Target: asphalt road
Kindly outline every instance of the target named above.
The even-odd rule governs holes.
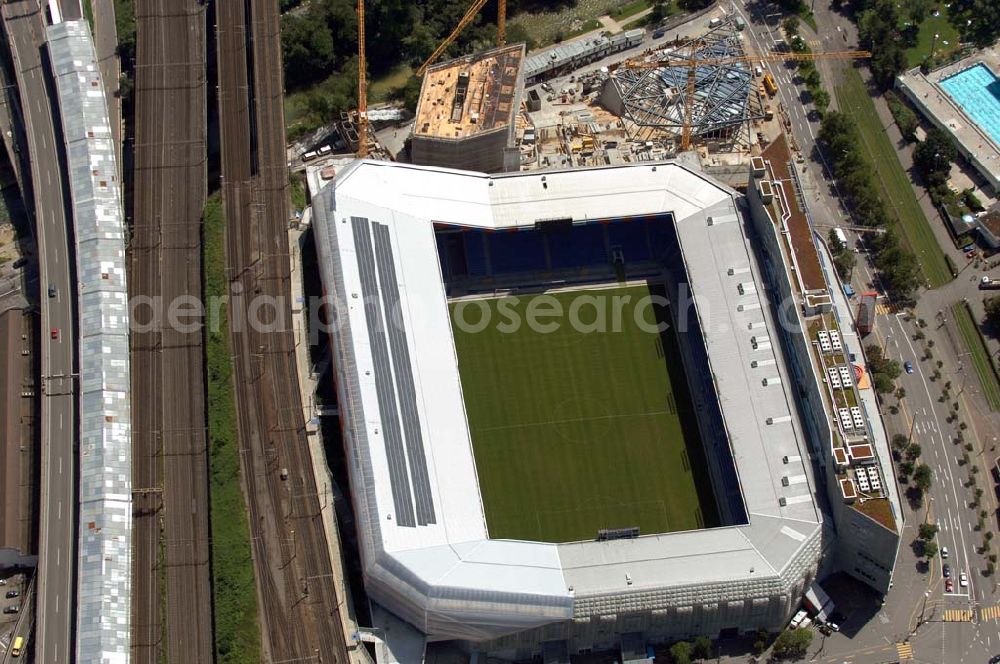
[[[67,211],[68,195],[62,168],[62,137],[58,127],[54,85],[48,72],[47,56],[42,49],[45,40],[44,15],[31,0],[16,0],[3,5],[2,12],[16,71],[29,147],[41,280],[42,357],[41,454],[41,481],[38,588],[38,627],[36,661],[56,664],[71,660],[74,628],[76,483],[74,455],[75,437],[75,339],[73,270]],[[50,284],[56,288],[55,297],[45,297]]]
[[[114,0],[91,0],[94,18],[93,37],[98,60],[98,65],[103,81],[112,135],[116,148],[117,163],[120,175],[123,167],[122,156],[122,107],[120,93],[120,81],[121,75],[120,62],[117,51],[118,41],[114,9]],[[145,7],[144,3],[137,7]]]
[[[36,635],[32,633],[35,626],[36,593],[35,583],[36,579],[34,576],[22,595],[23,600],[20,606],[20,613],[17,621],[11,631],[11,636],[8,646],[4,650],[2,656],[2,664],[16,664],[24,659],[14,658],[10,651],[10,647],[18,636],[24,637],[25,641],[23,648],[25,652],[36,651],[35,663],[45,661],[38,658],[37,653],[38,645],[36,641]]]
[[[134,229],[128,256],[131,296],[162,299],[162,315],[152,319],[148,308],[137,309],[132,341],[133,473],[135,481],[134,543],[133,661],[140,663],[168,661],[211,662],[214,654],[212,603],[203,332],[198,326],[187,329],[172,324],[168,312],[172,302],[200,300],[202,294],[200,224],[207,193],[206,118],[206,43],[204,6],[197,0],[158,0],[137,5]]]
[[[967,358],[962,364],[963,349],[948,321],[936,317],[936,312],[975,292],[975,284],[958,280],[938,291],[922,292],[916,313],[929,323],[921,332],[934,342],[934,358],[923,359],[923,341],[916,340],[917,324],[889,310],[876,317],[875,331],[864,342],[881,346],[889,357],[913,364],[913,374],[903,373],[896,383],[906,391],[896,417],[887,408],[898,400],[887,397],[884,417],[889,435],[903,433],[922,446],[922,461],[932,467],[936,479],[922,508],[909,513],[895,573],[895,589],[889,593],[884,611],[864,629],[882,633],[886,641],[909,641],[920,661],[984,662],[1000,650],[1000,630],[997,619],[985,618],[1000,601],[994,581],[981,574],[987,559],[976,551],[984,537],[975,528],[979,509],[988,509],[987,528],[995,528],[995,505],[988,467],[992,455],[986,452],[984,442],[996,435],[997,417],[987,412],[974,420],[967,414],[978,407],[967,383],[976,381]],[[813,185],[804,187],[810,194],[808,201],[818,229],[851,225],[822,153],[816,147],[817,121],[810,119],[800,97],[805,87],[794,80],[788,67],[772,67],[779,81],[779,98],[789,118],[792,136],[807,159],[804,167]],[[857,31],[852,22],[821,0],[813,7],[820,30],[812,46],[817,52],[857,48]],[[939,525],[938,545],[948,547],[954,590],[946,593],[941,558],[932,561],[928,571],[911,547],[918,525],[926,519]],[[779,16],[763,21],[767,6],[748,3],[735,7],[750,23],[747,32],[751,47],[760,51],[771,50],[780,37]],[[967,486],[970,466],[962,463],[963,446],[954,444],[958,422],[948,422],[951,401],[961,401],[960,410],[972,425],[966,438],[975,442],[970,464],[979,465],[979,485],[986,490],[981,508],[970,508],[975,486]],[[855,290],[868,290],[876,280],[869,259],[862,253],[853,277]],[[819,62],[825,85],[832,90],[836,69],[851,63]],[[822,661],[839,661],[850,654],[851,643],[836,647],[836,640]],[[943,382],[952,381],[951,398],[939,402]],[[857,661],[884,661],[882,653],[873,652]],[[969,586],[963,589],[958,582],[960,572],[968,573]],[[956,612],[968,612],[974,622],[955,620]],[[940,360],[942,379],[930,379]],[[858,238],[849,233],[852,243]]]

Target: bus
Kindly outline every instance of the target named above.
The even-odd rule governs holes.
[[[11,650],[11,657],[19,657],[22,651],[24,643],[24,638],[21,636],[17,636],[14,641]]]

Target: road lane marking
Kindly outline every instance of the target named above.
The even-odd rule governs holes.
[[[900,660],[913,659],[913,652],[911,644],[908,641],[904,642],[896,643],[896,648],[898,656]]]

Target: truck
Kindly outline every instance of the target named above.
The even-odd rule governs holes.
[[[842,248],[848,248],[847,237],[843,229],[839,228],[833,228],[833,234],[834,236],[840,244]]]
[[[803,603],[807,611],[811,613],[817,622],[830,623],[831,616],[835,610],[834,603],[818,583],[814,580],[807,589],[803,598]]]
[[[766,72],[763,79],[763,84],[766,91],[768,95],[772,97],[777,93],[778,89],[774,78],[770,72]]]
[[[877,293],[873,292],[864,292],[860,298],[857,308],[855,326],[858,333],[862,336],[869,334],[872,330],[874,325],[876,311]]]
[[[988,276],[983,276],[979,284],[979,289],[984,290],[993,290],[1000,289],[1000,280],[995,280]]]

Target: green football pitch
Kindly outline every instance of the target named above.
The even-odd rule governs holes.
[[[559,542],[594,539],[601,528],[639,527],[642,534],[689,530],[719,524],[675,335],[671,327],[657,333],[656,322],[670,319],[664,307],[639,304],[651,293],[646,285],[576,291],[452,304],[453,325],[464,397],[488,528],[491,538]],[[569,313],[575,297],[603,299],[605,331],[576,330]],[[527,325],[527,314],[538,297],[547,298],[545,312],[556,302],[566,316],[536,319],[558,325],[554,332]],[[598,307],[585,300],[576,317],[585,324],[597,322]],[[490,311],[490,325],[477,325],[485,309]],[[621,316],[614,316],[616,296]],[[522,321],[515,331],[510,320]],[[468,325],[457,325],[458,314]]]

